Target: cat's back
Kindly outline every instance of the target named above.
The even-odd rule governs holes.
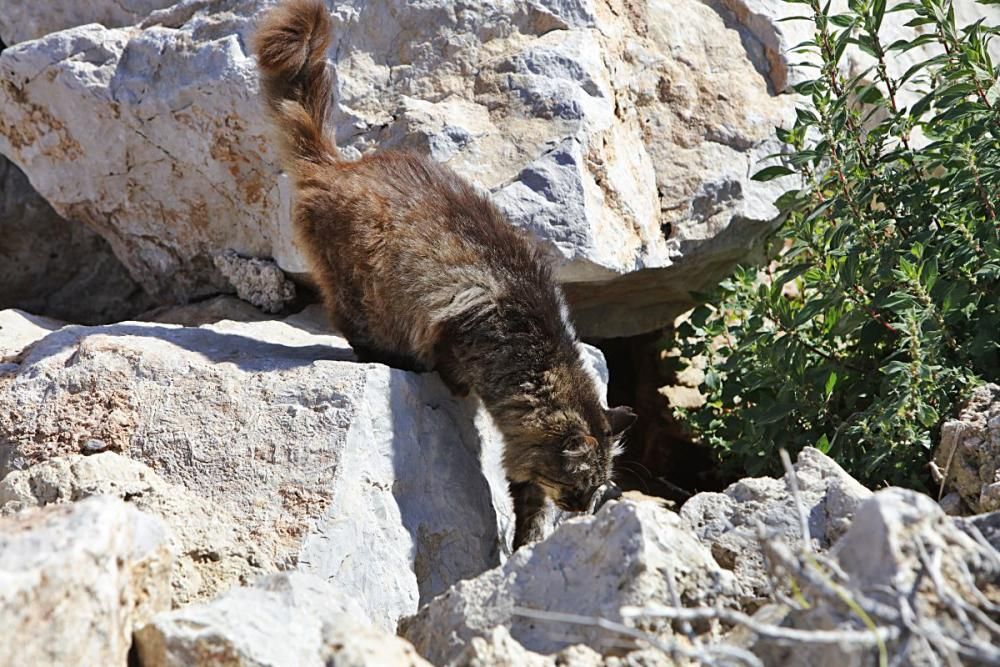
[[[357,222],[379,248],[394,255],[394,259],[407,263],[421,261],[429,266],[436,262],[440,271],[472,266],[496,272],[494,280],[517,277],[548,279],[547,262],[523,232],[513,227],[487,196],[449,168],[422,156],[408,152],[386,151],[364,158],[356,163],[355,188],[365,190],[378,214]]]

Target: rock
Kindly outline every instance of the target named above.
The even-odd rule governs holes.
[[[95,498],[78,503],[35,510],[0,519],[0,622],[7,640],[0,643],[0,665],[126,665],[133,629],[147,622],[154,614],[169,607],[170,556],[162,523],[115,499]]]
[[[38,342],[0,377],[0,476],[55,457],[82,453],[90,440],[151,467],[166,483],[181,486],[224,517],[235,516],[262,554],[261,559],[283,569],[294,567],[334,580],[339,589],[357,599],[379,628],[393,630],[400,615],[409,614],[457,581],[473,577],[499,564],[511,530],[510,501],[500,464],[501,438],[474,399],[454,400],[435,374],[416,374],[355,361],[344,339],[323,333],[314,311],[279,320],[246,323],[226,321],[194,328],[135,322],[99,327],[71,327],[54,332]]]
[[[26,347],[62,326],[61,322],[48,318],[36,316],[14,309],[0,311],[0,367],[2,367],[4,358],[18,354]]]
[[[0,249],[0,309],[16,308],[62,320],[93,324],[126,318],[149,307],[151,302],[113,253],[109,244],[89,227],[62,219],[35,190],[18,168],[0,155]]]
[[[679,599],[686,605],[724,604],[736,589],[732,574],[720,568],[676,514],[666,511],[655,504],[626,501],[608,503],[598,514],[564,521],[548,539],[517,551],[505,564],[475,578],[459,582],[400,624],[400,635],[411,641],[420,653],[434,664],[445,664],[457,658],[470,645],[466,657],[494,652],[517,655],[506,640],[498,641],[493,628],[506,627],[512,639],[529,651],[541,654],[556,653],[570,644],[579,643],[599,651],[608,649],[604,643],[613,636],[618,644],[622,637],[596,627],[563,624],[517,615],[515,608],[570,613],[621,622],[620,607],[627,605],[642,606],[671,599],[668,581],[672,580]],[[470,644],[476,636],[485,639],[487,643]]]
[[[120,27],[134,24],[154,10],[174,4],[178,0],[75,0],[71,2],[52,2],[41,5],[31,0],[1,0],[0,5],[0,40],[9,45],[28,40],[36,39],[53,32],[88,23],[99,23],[108,27]]]
[[[497,626],[485,637],[473,637],[466,648],[455,660],[449,663],[449,667],[677,667],[678,663],[673,661],[661,652],[651,649],[632,651],[623,656],[603,656],[592,648],[581,644],[572,645],[553,655],[544,655],[529,651],[512,638],[509,631],[504,626]]]
[[[405,640],[374,629],[354,600],[344,596],[324,580],[314,576],[293,572],[266,577],[250,588],[238,588],[209,603],[191,606],[158,615],[135,635],[139,658],[143,667],[212,667],[222,664],[234,667],[266,665],[361,667],[372,665],[429,666]]]
[[[771,589],[757,535],[757,523],[761,523],[788,543],[801,543],[800,522],[793,497],[784,479],[762,478],[747,478],[728,487],[724,493],[699,493],[682,505],[680,516],[694,529],[701,540],[709,545],[716,562],[736,575],[742,606],[752,610],[769,596]],[[800,452],[794,467],[814,546],[823,549],[830,547],[847,528],[856,509],[871,493],[851,477],[832,460],[815,449],[807,447]]]
[[[988,384],[976,389],[972,397],[957,419],[945,422],[941,430],[941,440],[935,452],[933,463],[938,482],[943,481],[943,488],[955,491],[972,513],[984,513],[1000,509],[1000,385]]]
[[[449,664],[458,667],[555,667],[557,662],[554,658],[529,651],[511,637],[510,632],[502,625],[496,627],[485,636],[477,636],[472,638],[464,650]],[[596,654],[594,664],[600,665],[600,656]]]
[[[216,267],[233,286],[241,299],[269,313],[277,313],[284,309],[295,297],[295,288],[293,283],[286,278],[281,270],[274,262],[251,258],[243,258],[230,250],[214,257]]]
[[[1000,511],[968,517],[956,518],[955,521],[960,528],[978,540],[982,538],[996,550],[1000,553]]]
[[[994,594],[1000,578],[1000,553],[969,536],[928,497],[907,489],[891,488],[877,492],[858,508],[850,528],[830,551],[845,596],[857,603],[861,595],[879,627],[895,627],[899,638],[885,641],[889,664],[980,664],[967,653],[956,653],[956,644],[996,654],[992,641],[997,626],[988,619],[991,613],[995,619],[996,607],[986,597]],[[824,645],[801,643],[783,646],[777,642],[762,640],[752,649],[766,664],[811,665],[822,667],[878,664],[878,650],[846,643]],[[865,630],[866,623],[857,612],[858,606],[848,607],[837,595],[813,601],[809,608],[789,612],[782,625],[813,630]],[[913,641],[914,620],[930,641]]]
[[[416,149],[450,165],[491,193],[516,224],[532,231],[555,255],[581,332],[589,336],[626,336],[662,327],[691,303],[690,292],[713,284],[768,229],[777,212],[771,203],[784,184],[752,182],[760,158],[777,150],[772,129],[791,121],[792,99],[773,96],[738,37],[718,13],[697,0],[658,0],[650,3],[532,0],[404,3],[380,0],[357,5],[339,3],[333,11],[335,95],[331,121],[345,155],[353,157],[380,147]],[[306,268],[290,237],[290,185],[277,169],[275,152],[257,95],[255,64],[245,49],[256,19],[271,0],[186,1],[154,13],[134,27],[111,27],[145,14],[156,3],[135,1],[120,20],[106,20],[100,9],[118,2],[59,3],[55,10],[22,2],[20,8],[68,26],[81,18],[105,21],[105,25],[79,25],[7,48],[0,57],[0,150],[20,166],[61,216],[84,222],[103,235],[137,280],[162,303],[182,302],[231,289],[214,259],[228,249],[248,258],[272,258],[284,272],[300,277]],[[61,17],[71,3],[74,19]]]
[[[793,16],[811,15],[811,11],[802,11],[791,4],[773,0],[708,0],[708,4],[721,14],[729,24],[737,26],[751,59],[759,71],[766,74],[776,91],[789,91],[793,85],[815,76],[814,71],[794,64],[812,61],[812,55],[797,49],[797,45],[814,37],[814,26],[810,21],[792,20]],[[885,47],[901,39],[911,41],[920,35],[930,33],[930,25],[912,27],[905,24],[913,17],[909,13],[898,15],[900,19],[894,20],[884,19],[879,32],[880,40]],[[973,0],[953,0],[953,4],[957,25],[967,26],[985,17],[987,25],[996,25],[1000,20],[1000,12]],[[927,59],[940,51],[928,43],[904,52],[895,51],[887,61],[887,67],[891,76],[898,78],[917,61]],[[845,50],[841,63],[844,74],[855,77],[874,64],[874,60],[853,46]],[[832,0],[827,9],[831,15],[847,12],[848,0]],[[901,104],[912,104],[913,91],[903,91]],[[1000,45],[992,44],[991,53],[1000,55]]]
[[[177,484],[170,484],[144,464],[112,452],[105,452],[90,456],[71,455],[39,463],[26,470],[12,472],[0,481],[0,514],[8,514],[29,507],[71,502],[98,495],[119,497],[144,512],[162,519],[169,530],[168,543],[175,559],[171,580],[173,607],[210,599],[236,585],[251,583],[262,574],[277,569],[255,545],[255,539],[238,520],[223,508]]]

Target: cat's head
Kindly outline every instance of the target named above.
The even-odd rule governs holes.
[[[559,410],[544,416],[530,446],[508,449],[507,469],[514,481],[529,481],[538,484],[558,507],[566,511],[580,512],[592,509],[597,492],[612,480],[613,459],[622,451],[621,437],[635,420],[637,415],[630,408],[622,406],[609,409],[600,409],[587,411]]]

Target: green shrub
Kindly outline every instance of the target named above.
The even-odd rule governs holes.
[[[902,1],[887,9],[885,0],[849,0],[847,13],[833,14],[816,0],[786,0],[802,6],[815,27],[815,37],[794,50],[810,54],[815,78],[796,86],[808,103],[799,108],[793,128],[777,132],[788,151],[753,177],[762,181],[788,175],[800,186],[777,199],[786,220],[769,244],[767,268],[740,268],[676,331],[685,357],[704,356],[709,360],[703,387],[708,405],[685,416],[726,465],[751,474],[774,471],[779,446],[795,451],[810,444],[828,453],[866,484],[926,485],[929,454],[942,420],[950,416],[975,384],[1000,377],[1000,251],[997,195],[1000,175],[1000,85],[986,46],[997,30],[979,23],[958,29],[949,0]],[[940,52],[893,78],[885,63],[916,46],[935,44]],[[923,35],[886,45],[878,36],[883,19],[921,26]],[[848,45],[861,50],[874,59],[870,68],[848,79],[838,64]]]

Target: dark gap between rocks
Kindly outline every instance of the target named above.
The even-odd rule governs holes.
[[[633,337],[586,341],[601,349],[605,356],[609,371],[608,401],[610,406],[629,405],[635,409],[638,418],[626,437],[626,451],[616,462],[616,479],[623,490],[633,490],[672,501],[679,507],[692,495],[705,491],[720,491],[736,479],[723,477],[707,448],[694,441],[683,424],[674,418],[668,399],[658,391],[660,387],[676,384],[676,374],[661,357],[661,351],[669,346],[669,331],[660,331]]]

